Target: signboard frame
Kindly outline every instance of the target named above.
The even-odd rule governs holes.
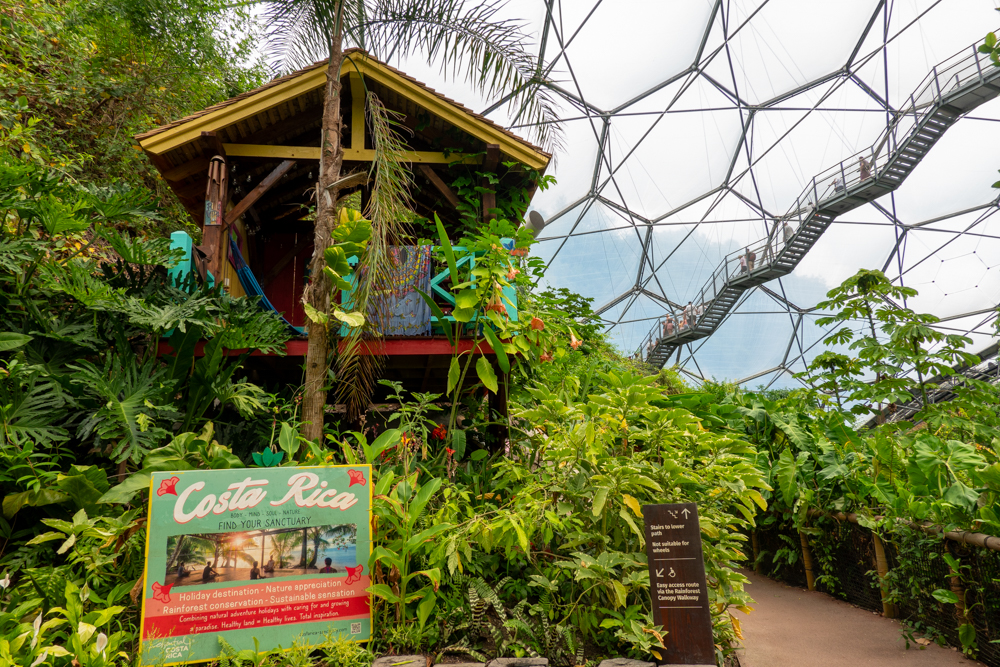
[[[178,665],[217,659],[223,648],[220,637],[236,650],[271,650],[323,644],[331,633],[356,642],[370,641],[372,625],[369,561],[373,548],[372,517],[372,468],[368,464],[353,465],[195,470],[153,473],[150,486],[141,613],[139,667]],[[201,558],[192,570],[186,566],[193,549]],[[270,541],[270,561],[263,560]]]
[[[662,665],[686,665],[690,667],[716,667],[715,648],[697,505],[693,503],[643,505],[642,510],[645,527],[647,557],[654,622],[668,631],[663,641],[666,649],[658,663]]]

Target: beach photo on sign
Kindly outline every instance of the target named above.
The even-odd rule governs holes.
[[[165,584],[178,587],[237,581],[246,581],[312,574],[336,575],[357,564],[356,544],[357,524],[339,524],[308,527],[217,533],[181,534],[167,538]]]

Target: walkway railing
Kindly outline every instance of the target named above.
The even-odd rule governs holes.
[[[1000,69],[973,45],[935,66],[910,95],[907,107],[894,112],[895,118],[872,145],[844,159],[813,177],[802,191],[786,214],[773,221],[766,237],[727,254],[684,311],[658,317],[633,356],[661,367],[680,345],[709,336],[718,328],[738,299],[747,289],[790,273],[817,241],[835,217],[895,190],[952,123],[965,113],[1000,94]]]

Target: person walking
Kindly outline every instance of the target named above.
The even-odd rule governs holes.
[[[783,224],[782,231],[784,243],[787,245],[791,240],[794,235],[794,230],[786,220]]]
[[[740,265],[740,269],[739,274],[743,274],[747,272],[747,260],[746,255],[740,255],[739,258]]]
[[[666,332],[668,336],[672,335],[674,331],[675,326],[674,325],[673,317],[668,315],[666,318],[665,325]]]
[[[859,164],[860,180],[862,181],[866,180],[871,177],[872,173],[872,168],[870,164],[863,156],[859,156]]]
[[[746,249],[746,254],[748,270],[751,273],[754,269],[754,264],[756,257],[756,253],[748,247]]]

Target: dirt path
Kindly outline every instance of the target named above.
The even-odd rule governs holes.
[[[755,600],[753,613],[748,615],[737,612],[745,639],[745,648],[739,652],[741,667],[977,667],[983,664],[966,659],[960,652],[933,645],[921,649],[911,646],[907,651],[899,623],[820,593],[788,586],[744,571],[751,581],[748,591]]]

